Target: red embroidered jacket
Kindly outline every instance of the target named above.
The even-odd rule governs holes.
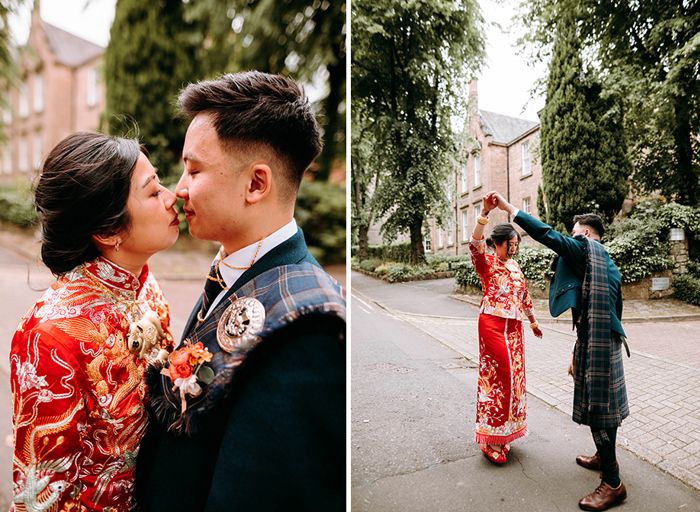
[[[10,356],[13,402],[14,450],[13,473],[15,510],[37,510],[70,511],[96,510],[127,511],[131,503],[136,455],[148,421],[143,403],[144,391],[142,376],[147,362],[128,350],[127,339],[128,327],[150,309],[158,315],[165,337],[160,343],[163,348],[171,349],[173,340],[169,330],[169,307],[158,284],[145,266],[140,279],[101,257],[83,266],[77,267],[54,283],[23,319],[13,338]]]
[[[483,295],[480,312],[482,313],[510,319],[523,320],[523,313],[527,316],[534,316],[534,310],[525,279],[517,262],[509,258],[505,263],[495,254],[485,255],[485,239],[477,240],[471,237],[469,245],[472,261],[481,280]]]

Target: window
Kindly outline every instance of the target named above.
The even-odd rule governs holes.
[[[466,193],[467,191],[467,167],[466,163],[462,166],[461,171],[461,184],[462,182],[461,189],[462,193]]]
[[[26,118],[29,114],[29,110],[28,93],[26,81],[21,83],[20,87],[19,108],[19,116],[22,118]]]
[[[25,172],[29,171],[29,157],[28,140],[27,136],[22,136],[19,142],[19,169],[21,172]]]
[[[447,232],[448,242],[447,240],[448,246],[453,245],[454,241],[454,235],[453,224],[452,219],[449,219],[447,225]]]
[[[424,239],[424,250],[427,252],[431,252],[432,250],[431,245],[431,241],[429,238],[425,238],[427,239]]]
[[[38,74],[34,77],[34,86],[33,95],[34,111],[38,113],[43,112],[43,79],[42,75]]]
[[[11,153],[8,146],[3,150],[2,167],[2,171],[6,174],[12,174],[12,166]]]
[[[88,70],[87,77],[88,82],[87,85],[87,104],[91,107],[97,105],[97,96],[98,82],[97,84],[98,77],[96,68],[94,66]]]
[[[462,211],[462,235],[463,233],[462,240],[464,241],[468,241],[469,239],[468,218],[468,213],[466,210]]]
[[[531,214],[531,201],[530,197],[528,197],[523,199],[522,210],[524,212],[528,214]]]
[[[443,231],[441,226],[438,226],[438,248],[442,248],[443,246]]]
[[[474,161],[475,171],[474,169],[475,181],[474,186],[475,188],[480,186],[481,185],[480,176],[480,155],[475,155]]]
[[[12,113],[11,108],[8,104],[7,107],[3,109],[2,116],[3,123],[8,126],[12,121]]]
[[[42,142],[42,136],[41,132],[36,132],[34,137],[33,152],[33,156],[32,163],[33,169],[38,169],[41,167],[41,163],[43,155]]]
[[[477,204],[479,205],[475,205],[475,217],[477,217],[481,215],[481,204]]]
[[[522,175],[525,176],[531,174],[530,161],[530,157],[529,148],[530,142],[526,141],[522,143]]]

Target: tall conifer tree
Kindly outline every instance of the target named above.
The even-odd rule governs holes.
[[[558,24],[547,86],[547,101],[542,116],[541,141],[543,189],[547,207],[547,221],[559,231],[570,231],[573,225],[573,216],[580,213],[593,212],[601,214],[610,220],[620,208],[627,191],[626,179],[629,175],[630,169],[626,156],[626,148],[621,129],[621,117],[615,109],[615,99],[602,99],[599,86],[595,82],[583,80],[583,65],[580,52],[580,45],[573,16],[566,12]]]

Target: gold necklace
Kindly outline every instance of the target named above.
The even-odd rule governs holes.
[[[261,248],[263,242],[266,237],[261,238],[258,244],[257,249],[249,265],[245,267],[240,267],[234,266],[227,264],[224,260],[223,255],[220,251],[220,258],[219,262],[222,262],[226,266],[233,269],[242,270],[246,270],[250,268],[254,263]],[[223,245],[222,247],[221,249],[223,249]]]
[[[231,287],[226,287],[225,285],[225,281],[221,276],[219,268],[219,262],[222,260],[218,260],[215,266],[215,270],[218,277],[207,274],[207,279],[213,281],[218,282],[220,286],[221,286],[223,290],[227,290]]]
[[[119,297],[116,293],[106,286],[100,281],[90,272],[85,264],[82,265],[85,274],[88,278],[102,290],[106,292],[114,298],[118,302],[126,306],[131,313],[134,314],[139,311],[139,304],[137,300],[130,300]]]

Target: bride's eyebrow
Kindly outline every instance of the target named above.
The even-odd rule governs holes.
[[[157,174],[154,173],[154,174],[148,177],[144,183],[142,187],[143,188],[144,188],[154,179],[156,179],[157,181],[158,177]]]

